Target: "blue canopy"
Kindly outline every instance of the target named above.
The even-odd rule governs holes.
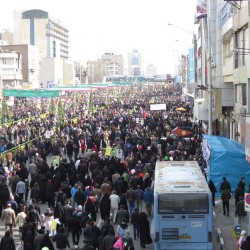
[[[245,149],[243,145],[236,141],[231,140],[227,138],[218,136],[204,135],[203,139],[203,143],[202,147],[203,155],[207,162],[207,176],[208,180],[212,180],[216,186],[218,193],[219,191],[223,176],[224,178],[225,176],[231,185],[232,192],[234,192],[242,176],[245,176],[246,190],[250,181],[250,166],[246,159]]]

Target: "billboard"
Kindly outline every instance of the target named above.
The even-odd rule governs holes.
[[[196,11],[196,18],[199,18],[197,19],[205,17],[207,14],[207,0],[197,0]]]

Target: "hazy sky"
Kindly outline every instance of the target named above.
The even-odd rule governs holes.
[[[70,54],[72,59],[81,61],[84,63],[88,60],[95,60],[106,52],[112,52],[126,56],[128,52],[135,48],[141,52],[143,66],[150,63],[156,64],[159,74],[173,73],[176,62],[176,57],[181,53],[188,52],[188,46],[192,40],[192,35],[184,30],[195,31],[194,19],[197,0],[109,0],[39,0],[0,0],[0,31],[6,29],[13,30],[13,11],[18,10],[39,9],[50,12],[48,14],[60,20],[62,24],[70,31]],[[168,23],[175,24],[169,27]]]

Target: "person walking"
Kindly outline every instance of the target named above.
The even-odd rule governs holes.
[[[46,232],[43,236],[42,240],[41,238],[40,249],[46,249],[53,250],[55,249],[52,242],[48,232]]]
[[[5,231],[10,230],[11,235],[13,235],[12,227],[15,226],[15,220],[16,216],[15,215],[15,211],[11,208],[11,204],[9,202],[7,205],[7,208],[3,210],[2,215],[2,220],[4,223],[5,227]]]
[[[143,190],[142,190],[140,185],[138,185],[136,190],[134,192],[135,199],[136,205],[137,208],[139,213],[142,211],[142,205],[143,197],[144,193]]]
[[[208,183],[209,188],[212,194],[212,199],[213,207],[215,207],[215,195],[217,191],[216,186],[215,188],[214,182],[210,179]]]
[[[26,214],[24,211],[25,208],[23,206],[21,210],[17,215],[17,216],[15,220],[15,225],[18,226],[20,238],[21,238],[21,235],[24,222],[25,224],[25,219],[27,215]]]
[[[79,242],[81,231],[81,221],[77,218],[76,214],[73,214],[71,219],[69,221],[69,225],[70,231],[72,235],[72,237],[73,245],[77,245]]]
[[[39,186],[37,182],[36,184],[35,182],[34,187],[31,188],[31,192],[30,197],[34,202],[35,200],[35,203],[38,203],[40,201],[41,195],[41,191]]]
[[[239,183],[237,187],[235,190],[235,208],[240,199],[240,197],[244,197],[244,192],[241,186],[240,185]]]
[[[41,242],[44,236],[45,232],[45,227],[43,226],[42,225],[41,229],[38,230],[38,234],[39,235],[35,236],[34,241],[34,246],[35,250],[40,250],[41,248]]]
[[[117,211],[116,220],[114,220],[118,223],[116,224],[121,224],[123,219],[126,218],[127,222],[129,222],[130,216],[128,211],[124,209],[124,207],[122,204],[120,207],[120,210]]]
[[[126,234],[124,239],[123,242],[124,240],[124,245],[126,250],[134,250],[134,245],[132,237],[130,235],[130,231],[128,230],[126,230]]]
[[[57,249],[64,250],[66,250],[66,247],[69,247],[70,249],[70,246],[67,235],[64,233],[64,229],[63,227],[59,227],[58,232],[53,238],[53,242],[56,242],[56,245]]]
[[[224,189],[222,192],[221,197],[223,205],[223,215],[225,215],[229,216],[229,202],[231,198],[231,193],[229,189]]]
[[[26,188],[25,181],[24,183],[20,177],[18,183],[17,181],[16,190],[16,194],[19,194],[17,195],[21,198],[19,199],[23,199],[26,197],[24,197],[26,192]]]
[[[247,213],[245,210],[245,203],[243,198],[242,195],[239,199],[239,201],[236,205],[235,213],[235,217],[239,216],[238,217],[238,222],[240,226],[241,224],[241,228],[243,226],[244,218],[246,217]],[[246,224],[245,222],[244,224]]]
[[[34,244],[35,232],[35,228],[33,222],[31,222],[29,216],[26,216],[25,221],[25,223],[23,224],[21,240],[22,240],[24,246],[24,250],[29,250],[34,249]]]
[[[131,215],[131,223],[133,226],[134,241],[135,240],[137,239],[135,238],[139,238],[139,234],[138,223],[139,216],[138,209],[136,208],[134,208],[134,210]]]
[[[109,196],[111,195],[107,194],[104,194],[100,201],[100,216],[101,214],[100,223],[99,221],[98,225],[101,226],[101,224],[109,218],[110,218],[111,200],[110,202]]]
[[[111,246],[112,247],[116,241],[115,234],[115,232],[113,228],[109,228],[108,233],[109,234],[105,236],[101,244],[101,249],[104,250],[109,250]]]
[[[70,199],[69,199],[66,201],[66,205],[63,206],[63,221],[62,221],[64,225],[66,235],[67,234],[69,234],[70,222],[71,219],[74,211],[73,207],[70,203]]]
[[[242,230],[240,234],[240,238],[238,239],[236,244],[237,250],[241,250],[241,246],[243,242],[244,241],[245,241],[247,236],[247,232],[244,230]]]
[[[79,248],[79,250],[94,250],[97,248],[94,248],[94,247],[89,239],[84,239],[83,242],[83,247]]]
[[[126,230],[130,229],[129,228],[129,226],[126,218],[124,218],[126,217],[122,218],[122,220],[120,224],[118,224],[117,231],[117,235],[123,239],[124,237],[125,239],[126,234]]]
[[[14,240],[11,235],[11,233],[8,229],[5,233],[5,234],[2,238],[0,242],[0,250],[5,250],[9,249],[14,250],[16,249],[15,245]]]
[[[152,242],[152,240],[150,234],[150,225],[145,212],[141,212],[139,215],[138,221],[138,225],[140,238],[140,244],[142,248],[145,248],[146,243],[147,244],[151,244]]]
[[[150,216],[151,216],[152,209],[153,199],[154,199],[153,194],[150,187],[147,187],[144,193],[144,202],[146,206],[147,215]]]
[[[94,202],[96,210],[96,213],[100,212],[99,211],[99,205],[102,193],[100,187],[99,183],[98,185],[97,183],[96,185],[92,192],[94,193],[92,194],[96,197],[96,201]]]
[[[223,177],[223,180],[220,186],[220,192],[222,193],[223,190],[228,189],[231,193],[231,186],[227,179],[225,178],[227,177]]]
[[[128,208],[130,215],[131,215],[135,207],[135,198],[134,191],[131,186],[127,192],[126,191],[126,196],[128,203]]]
[[[241,179],[238,184],[242,189],[244,194],[245,192],[245,178],[243,177],[241,177]],[[244,198],[244,195],[243,196]]]
[[[110,216],[111,218],[110,217],[111,221],[113,218],[113,222],[115,225],[117,212],[119,207],[120,197],[117,195],[115,190],[113,190],[112,193],[109,198],[110,198],[111,210]]]

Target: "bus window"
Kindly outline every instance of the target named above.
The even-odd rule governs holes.
[[[158,212],[159,214],[168,213],[199,213],[208,213],[209,211],[208,194],[198,194],[194,193],[188,194],[185,193],[181,194],[161,194],[159,195],[158,204]]]

